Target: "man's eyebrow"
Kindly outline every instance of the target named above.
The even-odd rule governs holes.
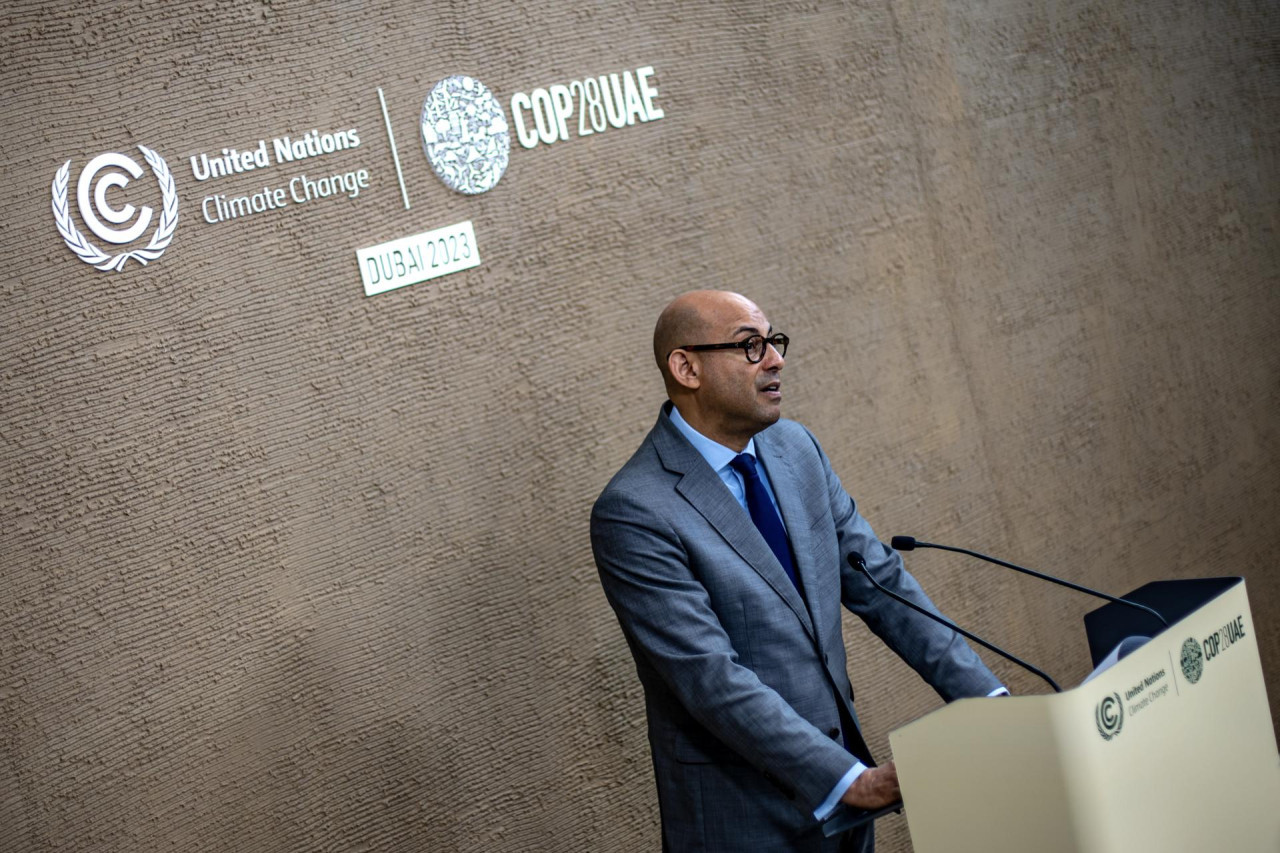
[[[736,336],[744,332],[748,332],[752,334],[760,334],[758,328],[752,325],[742,325],[733,334]],[[773,328],[771,324],[763,335],[767,337],[773,332]]]

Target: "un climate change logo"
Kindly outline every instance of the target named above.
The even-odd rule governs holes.
[[[1183,673],[1189,683],[1194,684],[1199,680],[1203,672],[1204,656],[1199,643],[1193,638],[1188,638],[1182,646],[1180,658],[1180,662]]]
[[[153,150],[139,144],[138,148],[159,184],[163,206],[156,220],[156,229],[146,247],[110,255],[93,243],[78,230],[71,216],[68,200],[71,160],[67,161],[57,172],[52,184],[52,208],[57,228],[69,248],[83,261],[103,271],[121,271],[130,258],[143,265],[160,257],[172,240],[178,217],[178,199],[173,176],[164,159]],[[145,205],[139,209],[127,203],[121,208],[112,208],[106,193],[113,188],[123,189],[131,180],[142,177],[143,169],[134,159],[120,153],[105,153],[94,158],[85,167],[77,180],[76,199],[82,220],[96,236],[112,244],[123,245],[139,239],[151,225],[153,210]],[[133,219],[136,211],[137,217],[131,226],[117,228]]]
[[[508,166],[510,149],[509,126],[499,103],[483,84],[468,76],[454,75],[438,82],[424,101],[420,122],[424,152],[434,172],[451,189],[466,194],[479,194],[491,189],[500,179]]]
[[[1124,715],[1123,706],[1119,694],[1114,693],[1103,698],[1096,707],[1095,719],[1099,733],[1105,741],[1109,741],[1120,733],[1123,725]]]

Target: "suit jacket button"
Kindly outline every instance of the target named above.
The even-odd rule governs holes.
[[[838,727],[833,727],[827,732],[830,738],[838,740],[840,735],[840,731]]]

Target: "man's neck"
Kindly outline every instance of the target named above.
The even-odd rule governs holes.
[[[697,412],[694,407],[686,405],[682,406],[673,400],[674,411],[678,412],[685,423],[706,438],[731,449],[736,453],[741,453],[750,443],[752,436],[729,435],[719,430],[715,424],[710,423]]]

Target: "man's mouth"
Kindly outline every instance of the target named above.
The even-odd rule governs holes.
[[[773,398],[780,398],[780,381],[774,381],[761,386],[761,392]]]

